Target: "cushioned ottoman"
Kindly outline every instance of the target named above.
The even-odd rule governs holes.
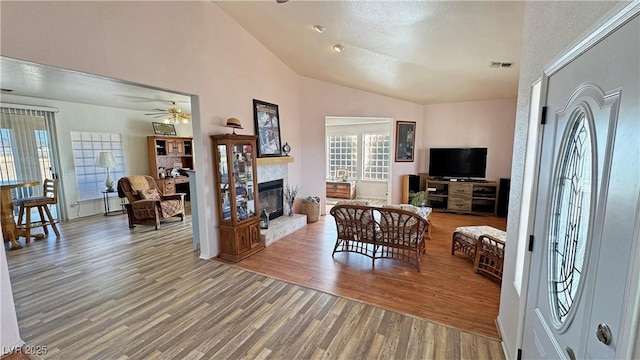
[[[489,226],[469,226],[465,227],[457,227],[453,234],[451,254],[454,255],[456,250],[465,254],[473,261],[475,260],[476,245],[478,240],[481,235],[488,235],[499,239],[506,240],[506,232]]]
[[[489,226],[470,226],[466,227],[459,227],[454,231],[452,241],[452,255],[457,251],[464,253],[474,262],[474,272],[482,272],[495,277],[501,280],[504,255],[504,249],[506,242],[506,232]]]

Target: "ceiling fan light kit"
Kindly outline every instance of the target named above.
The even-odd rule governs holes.
[[[165,110],[163,109],[153,109],[158,112],[144,114],[157,118],[162,117],[164,123],[171,124],[187,124],[191,118],[191,114],[182,113],[182,109],[176,107],[176,101],[172,101],[173,107]]]

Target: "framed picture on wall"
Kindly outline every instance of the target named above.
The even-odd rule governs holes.
[[[174,125],[172,124],[160,123],[156,122],[152,122],[153,127],[155,135],[161,135],[165,136],[170,135],[176,136],[176,130]]]
[[[416,122],[408,121],[396,121],[396,141],[395,162],[413,162],[414,160],[415,134]]]
[[[280,133],[278,105],[269,103],[254,99],[253,102],[255,127],[256,135],[258,135],[258,157],[267,157],[282,156],[282,150]]]

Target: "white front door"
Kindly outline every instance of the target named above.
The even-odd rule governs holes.
[[[625,349],[620,349],[620,340],[628,324],[623,322],[624,299],[637,291],[629,288],[627,283],[632,246],[636,235],[640,188],[640,17],[635,17],[556,72],[548,77],[546,120],[543,130],[534,231],[534,237],[522,352],[523,358],[588,358],[603,359],[623,356]]]

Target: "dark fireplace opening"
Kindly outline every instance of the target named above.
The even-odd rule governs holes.
[[[272,220],[283,215],[283,179],[271,181],[258,184],[259,206],[259,214],[261,214],[265,208],[269,214],[269,219]]]

